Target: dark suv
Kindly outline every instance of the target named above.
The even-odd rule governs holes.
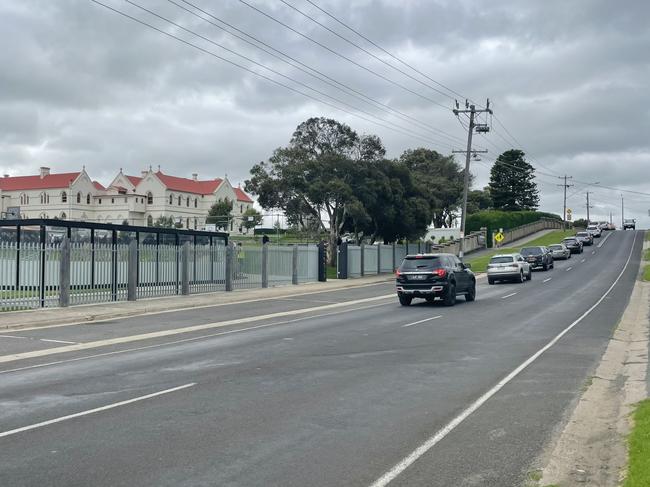
[[[476,294],[476,279],[469,266],[462,263],[454,254],[420,254],[416,255],[407,255],[396,272],[396,289],[400,303],[404,306],[410,305],[414,297],[423,298],[432,303],[436,297],[442,298],[444,304],[448,306],[454,306],[457,294],[464,294],[466,301],[474,301]]]
[[[573,237],[568,237],[563,239],[562,243],[570,250],[572,254],[579,254],[583,252],[583,244],[577,238]]]
[[[533,268],[542,267],[544,271],[554,268],[554,264],[552,254],[545,246],[535,246],[533,247],[525,247],[521,249],[520,253]]]

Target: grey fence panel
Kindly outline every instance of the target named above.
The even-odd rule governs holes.
[[[157,247],[156,245],[141,244],[139,248],[139,261],[138,284],[136,291],[136,298],[158,297],[177,294],[178,277],[176,270],[176,262],[178,251],[177,247],[173,245],[161,245]]]
[[[406,246],[402,244],[397,244],[395,250],[395,267],[397,267],[402,264],[401,263],[406,255],[407,255]]]
[[[318,281],[318,246],[316,245],[298,246],[298,282],[301,283]]]
[[[382,244],[379,246],[380,256],[380,272],[385,273],[391,273],[394,271],[393,264],[393,249],[392,245],[386,245]]]
[[[352,278],[361,276],[361,250],[359,246],[348,245],[348,277]]]
[[[293,246],[286,246],[268,245],[268,281],[270,286],[288,285],[292,283],[293,255]]]
[[[200,245],[195,247],[190,247],[190,293],[200,293],[221,291],[225,291],[225,253],[226,249],[224,245],[211,246],[207,245]]]
[[[411,255],[413,254],[417,254],[418,252],[418,244],[416,243],[407,243],[407,254]]]
[[[20,248],[20,257],[15,243],[3,243],[1,248],[2,256],[1,280],[2,288],[2,302],[1,309],[5,311],[27,309],[40,307],[41,256],[43,251],[38,243],[24,242]],[[16,282],[17,260],[20,259],[18,283]]]
[[[44,281],[44,298],[43,307],[58,307],[59,303],[59,296],[60,262],[61,258],[59,244],[48,244],[43,248],[45,266],[43,275]]]
[[[365,245],[364,248],[364,275],[376,275],[378,270],[378,245]]]
[[[261,246],[251,247],[243,247],[237,246],[234,251],[235,259],[233,273],[233,289],[240,289],[261,288],[262,284],[262,277],[261,273],[262,267],[262,250]]]

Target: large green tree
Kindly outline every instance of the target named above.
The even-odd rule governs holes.
[[[355,195],[355,186],[362,163],[379,160],[385,156],[385,150],[379,138],[372,136],[360,136],[348,126],[334,120],[321,117],[308,119],[297,127],[287,147],[276,149],[268,161],[259,162],[251,170],[251,178],[245,183],[246,190],[258,196],[258,203],[265,209],[282,209],[292,224],[307,219],[318,222],[321,229],[329,233],[329,262],[334,265],[336,243],[348,216],[348,212],[358,208],[359,199]]]
[[[263,216],[260,212],[253,208],[249,208],[242,214],[242,226],[248,230],[254,228],[262,223]]]
[[[467,213],[469,214],[476,213],[483,210],[488,210],[493,207],[493,203],[489,187],[486,187],[482,190],[472,190],[468,192],[468,196]]]
[[[458,214],[462,198],[464,183],[464,169],[454,160],[453,156],[444,156],[433,150],[419,148],[412,150],[407,150],[401,155],[400,160],[412,173],[414,180],[419,187],[421,193],[428,202],[430,210],[430,219],[436,227],[451,227]]]
[[[534,167],[525,160],[525,154],[522,150],[511,149],[499,155],[492,168],[489,187],[494,209],[508,211],[535,210],[539,207],[539,194],[535,180]]]
[[[219,229],[228,230],[232,218],[233,202],[228,198],[218,199],[211,207],[206,218],[206,223],[211,224],[215,224],[216,228]]]

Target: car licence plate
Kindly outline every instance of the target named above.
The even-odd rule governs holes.
[[[412,280],[425,280],[427,276],[425,275],[412,275],[408,277]]]

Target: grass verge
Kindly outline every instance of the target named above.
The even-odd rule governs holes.
[[[634,414],[634,427],[628,439],[629,459],[627,477],[623,487],[645,487],[650,486],[650,399],[640,402]]]
[[[648,265],[645,265],[643,275],[643,280],[646,281],[650,281],[650,264],[646,264]]]
[[[520,246],[494,249],[489,253],[473,259],[469,258],[467,262],[471,264],[473,272],[485,272],[487,268],[487,265],[492,256],[503,253],[509,253],[518,252],[521,248],[531,246],[546,246],[561,242],[562,239],[566,237],[575,235],[575,230],[557,230],[544,235],[525,244]]]
[[[326,276],[328,280],[333,279],[337,279],[337,268],[334,266],[327,266],[326,271]]]

